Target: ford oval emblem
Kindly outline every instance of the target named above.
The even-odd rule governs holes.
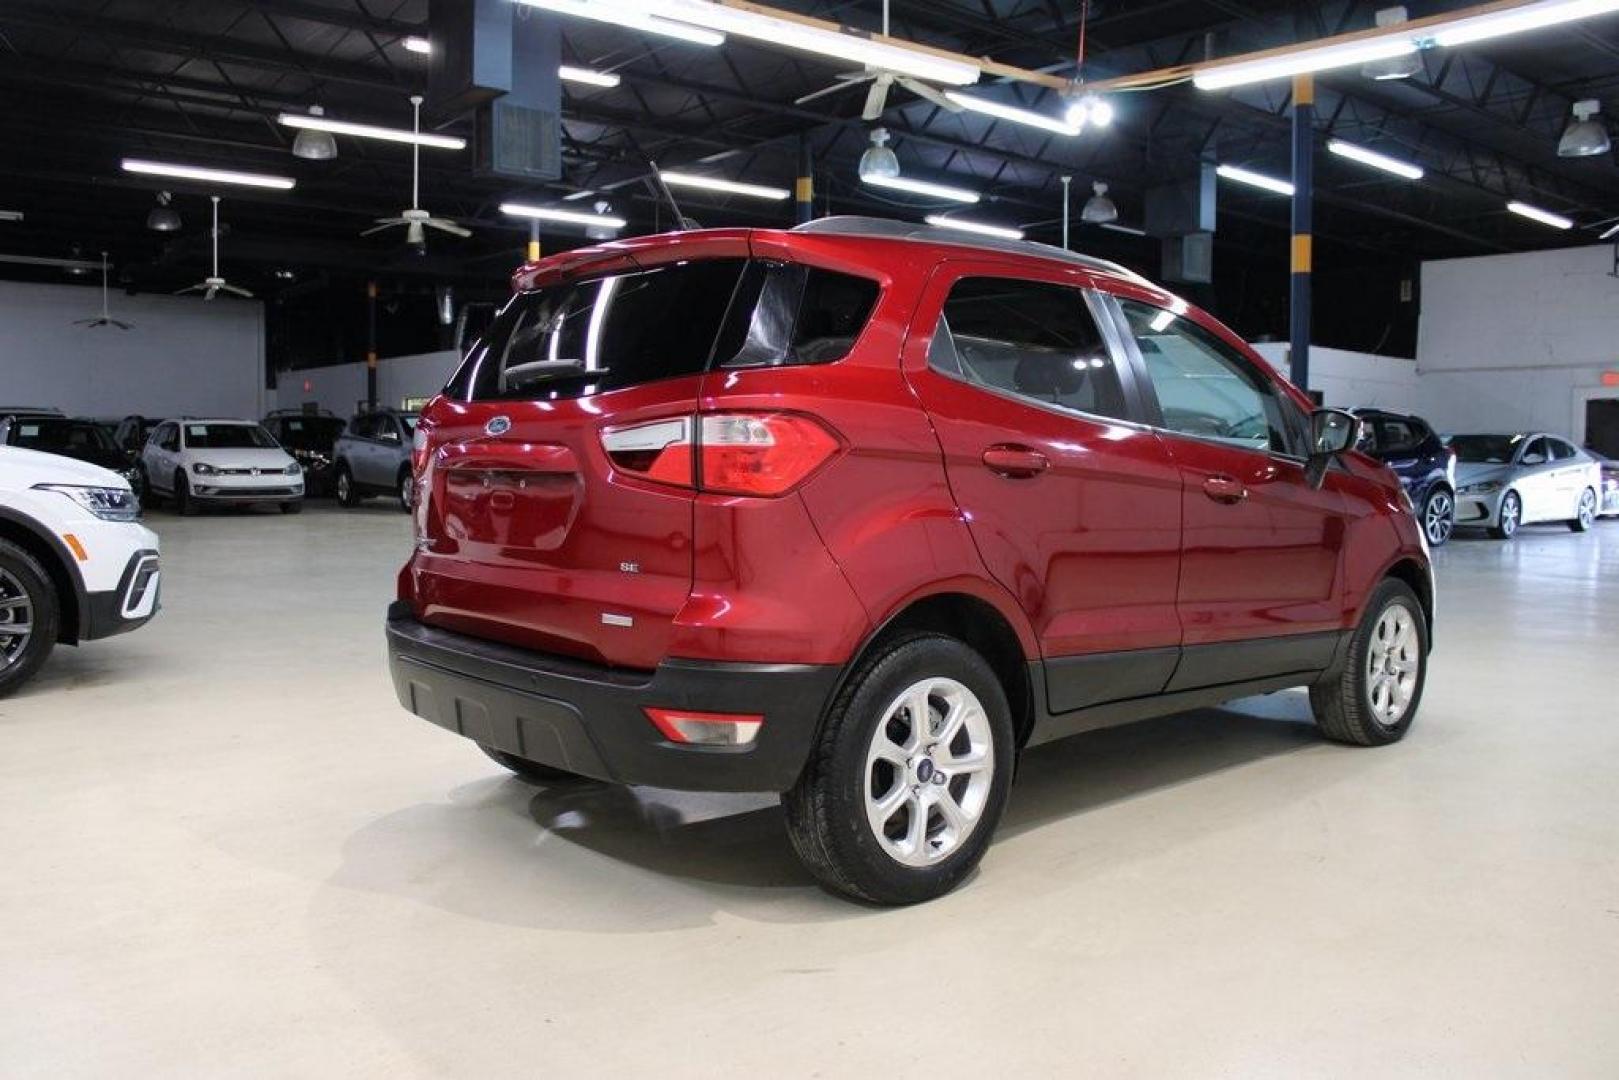
[[[492,417],[485,425],[485,433],[490,436],[501,436],[511,429],[511,421],[506,415]]]

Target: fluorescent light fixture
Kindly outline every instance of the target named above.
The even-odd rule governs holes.
[[[862,182],[874,186],[915,194],[972,204],[979,202],[981,197],[977,192],[952,186],[913,179],[901,176],[886,176],[873,174],[862,176]]]
[[[794,49],[946,85],[969,85],[978,81],[981,69],[975,63],[854,33],[812,25],[760,11],[718,4],[705,0],[597,0],[591,7],[619,12],[641,12],[663,19],[674,20],[759,41],[771,46]]]
[[[725,39],[724,34],[656,17],[634,5],[622,6],[610,3],[587,2],[587,0],[517,0],[519,3],[560,14],[607,23],[692,44],[712,47],[722,44]]]
[[[1172,324],[1176,316],[1171,310],[1160,310],[1152,319],[1149,324],[1150,330],[1155,333],[1161,333]]]
[[[621,78],[618,74],[601,72],[569,65],[561,65],[558,69],[558,76],[564,80],[593,86],[609,88],[616,87],[620,84]]]
[[[1543,0],[1541,2],[1465,18],[1434,28],[1432,36],[1435,44],[1443,46],[1456,46],[1619,11],[1619,0]]]
[[[412,144],[438,149],[459,150],[466,148],[466,141],[461,138],[336,120],[322,116],[293,113],[281,113],[277,119],[281,125],[296,128],[314,130],[357,137]]]
[[[1359,65],[1406,55],[1417,51],[1417,43],[1409,36],[1354,41],[1299,50],[1281,55],[1201,68],[1193,72],[1193,82],[1199,89],[1215,90],[1324,70]],[[1618,5],[1619,0],[1606,0]]]
[[[1148,235],[1145,230],[1131,226],[1114,223],[1100,223],[1101,228],[1116,232],[1139,237],[1145,237]]]
[[[965,109],[1027,126],[1039,128],[1067,136],[1075,136],[1081,133],[1083,123],[1076,124],[1064,119],[954,91],[946,91],[945,98]]]
[[[125,158],[121,164],[125,171],[138,174],[171,177],[213,183],[219,183],[287,190],[294,189],[296,181],[291,178],[269,175],[165,163]]]
[[[596,192],[592,189],[583,189],[563,196],[563,201],[574,201],[592,196]]]
[[[428,39],[418,36],[408,36],[403,41],[403,45],[406,50],[416,54],[429,55],[433,52],[432,44]]]
[[[1600,240],[1606,240],[1612,238],[1619,237],[1619,224],[1615,224],[1604,232],[1599,237]]]
[[[936,227],[957,230],[1005,239],[1022,240],[1025,235],[1021,230],[963,219],[955,219],[944,215],[932,214],[925,217],[926,223]]]
[[[661,179],[668,185],[715,191],[724,193],[776,201],[784,200],[791,196],[791,190],[738,182],[696,174],[660,170]]]
[[[1419,166],[1340,140],[1334,139],[1328,141],[1328,149],[1332,153],[1413,181],[1421,179],[1424,175],[1424,170]]]
[[[1520,201],[1512,201],[1507,204],[1507,209],[1516,214],[1555,228],[1566,230],[1572,228],[1574,224],[1572,219]]]
[[[1220,177],[1291,197],[1294,193],[1294,185],[1290,182],[1235,166],[1222,164],[1218,166],[1216,172]]]
[[[0,221],[13,222],[24,221],[24,212],[18,211],[0,210]]]
[[[499,208],[501,213],[511,216],[579,225],[588,227],[612,229],[622,229],[627,223],[625,219],[616,216],[513,203],[502,203]]]

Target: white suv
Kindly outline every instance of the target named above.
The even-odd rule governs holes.
[[[158,536],[138,522],[139,504],[128,483],[112,471],[64,457],[11,447],[0,447],[0,697],[17,688],[39,668],[56,643],[75,644],[132,630],[146,623],[158,610],[160,569]]]
[[[181,514],[192,514],[204,503],[275,503],[285,514],[301,511],[304,488],[301,466],[257,422],[235,419],[182,419],[165,421],[153,430],[142,450],[139,466],[148,492],[170,498]]]

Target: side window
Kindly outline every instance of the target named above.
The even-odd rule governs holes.
[[[1381,452],[1377,421],[1373,417],[1362,415],[1360,431],[1357,439],[1356,448],[1365,454],[1376,454]]]
[[[1381,421],[1381,430],[1379,438],[1379,445],[1386,453],[1408,453],[1414,450],[1421,440],[1412,424],[1404,420],[1391,418]]]
[[[167,424],[164,428],[159,440],[160,448],[167,451],[177,451],[179,447],[178,433],[179,429],[177,424]]]
[[[1079,288],[1010,278],[972,277],[959,280],[951,289],[928,351],[928,364],[944,375],[1035,401],[1093,415],[1130,420],[1117,369]]]
[[[1552,460],[1557,461],[1569,460],[1575,457],[1575,449],[1569,444],[1559,439],[1547,439],[1546,441],[1550,448]]]
[[[387,443],[396,444],[400,442],[400,436],[396,423],[392,417],[384,415],[376,417],[376,437],[380,440]]]
[[[1141,354],[1167,430],[1249,449],[1303,457],[1303,416],[1291,402],[1284,400],[1274,385],[1232,348],[1196,324],[1165,309],[1131,300],[1119,301]]]
[[[1525,465],[1536,465],[1543,464],[1549,460],[1546,442],[1544,438],[1537,437],[1531,440],[1524,449],[1521,463]]]
[[[351,434],[355,437],[363,439],[370,439],[375,437],[375,417],[370,415],[362,415],[354,418],[351,424]]]
[[[728,323],[718,342],[716,354],[721,367],[739,367],[831,363],[846,356],[868,321],[880,292],[877,281],[804,265],[752,262],[739,285]]]

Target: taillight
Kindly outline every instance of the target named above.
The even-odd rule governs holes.
[[[414,433],[412,442],[411,465],[413,475],[420,477],[426,461],[429,444],[429,438],[427,428],[419,418]]]
[[[776,496],[792,490],[838,452],[839,442],[824,426],[810,417],[786,413],[720,413],[660,420],[605,430],[601,442],[614,466],[622,472],[648,480],[722,494]]]

